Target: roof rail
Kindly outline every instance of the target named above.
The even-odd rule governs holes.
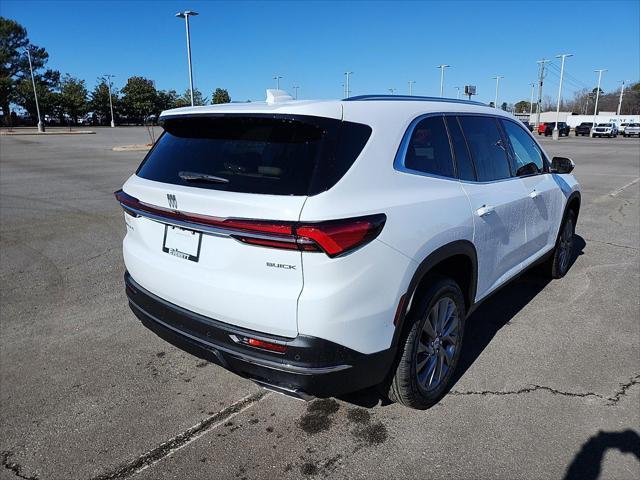
[[[383,94],[379,95],[363,95],[345,98],[342,101],[423,101],[438,102],[455,103],[477,105],[482,106],[486,106],[488,105],[481,102],[461,99],[456,99],[440,97],[414,96],[404,95],[388,95]]]

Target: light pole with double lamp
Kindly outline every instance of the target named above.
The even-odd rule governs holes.
[[[32,63],[29,48],[25,48],[27,54],[30,70],[33,88],[35,101],[38,120],[37,126],[39,134],[45,131],[44,125],[41,120],[41,116],[40,113],[34,76],[33,71]]]
[[[106,74],[104,76],[107,80],[108,89],[109,95],[109,99],[111,118],[111,122],[110,124],[111,128],[115,128],[115,122],[113,108],[112,100],[111,83],[111,79],[116,75]]]
[[[447,68],[451,66],[446,64],[442,64],[435,67],[441,69],[440,88],[440,97],[444,97],[444,72],[445,68]]]
[[[573,56],[573,54],[563,54],[555,56],[557,58],[561,58],[561,66],[558,95],[557,104],[556,119],[552,135],[553,140],[558,140],[559,138],[558,122],[559,118],[559,113],[561,101],[562,89],[565,59],[569,57]]]
[[[190,39],[190,35],[189,16],[198,16],[198,12],[187,10],[183,12],[179,12],[175,14],[176,17],[185,19],[186,31],[187,48],[188,66],[189,71],[190,93],[191,106],[194,106],[193,74],[192,73],[191,50]]]

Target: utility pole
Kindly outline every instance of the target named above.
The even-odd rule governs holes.
[[[111,83],[111,78],[115,76],[116,75],[106,74],[105,73],[104,77],[107,78],[107,82],[109,95],[109,99],[111,118],[111,128],[115,128],[115,122],[113,108],[112,100]]]
[[[278,75],[276,75],[272,78],[275,80],[276,80],[276,89],[280,89],[279,85],[280,81],[283,77]]]
[[[555,140],[559,139],[558,123],[559,119],[559,113],[561,101],[563,77],[565,60],[568,56],[569,57],[573,56],[573,54],[563,54],[555,56],[557,58],[561,58],[561,68],[557,104],[556,119],[554,127],[552,134],[552,138]]]
[[[409,87],[409,96],[411,96],[413,95],[413,91],[412,87],[415,82],[416,81],[410,80],[408,81]]]
[[[551,61],[543,58],[543,59],[536,62],[540,65],[539,76],[539,86],[538,90],[537,109],[536,127],[538,127],[540,123],[541,106],[542,98],[542,92],[544,76],[545,64]]]
[[[30,53],[29,48],[25,48],[27,54],[30,70],[31,75],[34,94],[37,113],[38,121],[37,126],[39,134],[45,131],[44,125],[41,120],[41,118],[38,101],[36,88],[35,81]]]
[[[345,98],[347,98],[349,97],[351,93],[349,83],[350,75],[354,73],[350,71],[346,71],[344,75],[345,75],[346,79],[345,84]]]
[[[444,69],[450,67],[450,65],[442,64],[435,67],[441,69],[440,89],[440,97],[443,97],[444,91]]]
[[[617,115],[618,117],[621,113],[622,99],[623,99],[624,89],[625,83],[630,80],[622,80],[621,83],[621,87],[619,101],[617,109]]]
[[[531,122],[531,118],[533,111],[533,105],[535,86],[535,82],[531,82],[533,83],[530,83],[531,89],[530,109],[529,118],[529,122]]]
[[[186,31],[187,49],[188,65],[189,71],[190,93],[191,106],[194,106],[193,74],[192,73],[191,50],[190,39],[190,35],[189,16],[196,16],[199,14],[196,12],[187,10],[187,11],[176,13],[176,17],[185,19]]]
[[[295,84],[292,88],[294,89],[295,95],[294,93],[294,97],[297,101],[298,97],[298,90],[300,87],[296,85]]]
[[[457,86],[455,87],[454,87],[457,91],[456,99],[460,99],[460,88],[461,87]]]
[[[600,69],[598,70],[593,71],[597,73],[598,73],[598,80],[596,92],[596,98],[595,102],[593,119],[593,123],[592,127],[590,131],[590,137],[594,138],[593,137],[593,135],[596,125],[596,120],[599,97],[602,73],[608,71],[605,69]]]
[[[492,78],[496,80],[496,88],[495,95],[494,108],[498,109],[498,101],[499,85],[500,79],[504,78],[504,76],[498,75],[497,76]]]

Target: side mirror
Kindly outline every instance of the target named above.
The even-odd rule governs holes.
[[[552,173],[565,174],[571,173],[575,167],[574,162],[570,158],[562,157],[553,157],[552,162],[551,169]]]

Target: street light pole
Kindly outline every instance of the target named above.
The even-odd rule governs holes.
[[[415,81],[411,80],[408,81],[409,89],[409,96],[412,96],[413,94],[413,88],[412,88]]]
[[[624,87],[626,82],[630,80],[622,80],[621,83],[621,88],[620,93],[618,106],[617,111],[617,116],[619,116],[621,112],[622,101],[624,92]]]
[[[605,69],[594,70],[596,71],[594,72],[598,73],[598,80],[596,92],[596,98],[595,102],[593,119],[593,123],[592,127],[590,131],[590,137],[594,138],[593,137],[593,134],[595,129],[598,104],[599,98],[601,81],[602,73],[608,71]]]
[[[531,118],[533,111],[534,89],[535,91],[535,82],[531,82],[533,83],[530,83],[531,88],[531,92],[530,107],[529,122],[531,122]]]
[[[345,98],[348,98],[350,95],[351,94],[349,81],[350,81],[350,75],[354,73],[350,71],[346,71],[344,75],[345,75],[346,79],[345,84]]]
[[[442,64],[438,66],[436,66],[436,68],[440,68],[441,72],[440,87],[440,97],[444,97],[444,69],[449,67],[451,66],[446,64]]]
[[[189,16],[196,16],[199,14],[196,12],[187,10],[183,12],[176,13],[176,17],[185,19],[186,31],[187,50],[188,64],[189,74],[190,90],[190,94],[191,106],[194,106],[194,99],[193,78],[192,69],[191,54],[190,35]]]
[[[500,79],[504,78],[504,76],[498,75],[497,76],[492,78],[496,80],[496,87],[494,104],[494,108],[498,109],[496,108],[498,108],[497,102],[498,104],[499,85]]]
[[[27,54],[30,70],[31,75],[34,94],[37,113],[38,120],[37,127],[39,133],[43,133],[45,130],[44,126],[42,122],[40,113],[34,76],[33,71],[32,63],[29,48],[25,48]]]
[[[557,103],[556,119],[552,135],[553,140],[558,140],[559,136],[558,128],[559,114],[560,107],[561,101],[562,87],[565,59],[574,55],[572,54],[562,54],[555,57],[557,58],[561,58],[561,67],[558,96]]]
[[[276,87],[279,91],[280,88],[279,85],[280,79],[281,79],[284,77],[277,75],[272,78],[275,80],[276,80]]]
[[[457,87],[453,87],[457,90],[457,94],[456,99],[459,99],[460,97],[460,88],[459,86],[455,86]]]
[[[295,97],[294,97],[297,101],[298,97],[298,90],[300,87],[296,85],[295,84],[292,88],[294,89],[295,95],[294,93]]]
[[[107,82],[109,95],[109,99],[111,118],[111,128],[115,128],[115,122],[113,108],[112,100],[111,83],[111,78],[115,76],[110,74],[104,74],[105,78],[107,78]]]

